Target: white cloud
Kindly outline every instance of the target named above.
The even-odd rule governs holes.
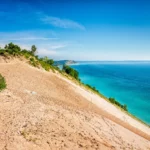
[[[59,55],[60,53],[59,49],[60,50],[63,48],[69,46],[67,44],[58,42],[57,43],[45,44],[39,44],[38,47],[38,55],[43,56],[49,56],[54,57]]]
[[[55,44],[51,43],[51,44],[44,45],[51,49],[60,49],[68,46],[68,44],[64,43],[53,43]]]
[[[54,50],[50,50],[43,48],[42,48],[38,50],[38,55],[43,56],[53,56],[59,54]]]
[[[85,30],[85,27],[77,22],[67,19],[62,19],[55,17],[50,16],[46,16],[40,19],[44,22],[44,23],[52,25],[56,27],[65,28],[69,28],[78,29]]]

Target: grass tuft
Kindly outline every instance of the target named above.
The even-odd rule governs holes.
[[[6,88],[6,82],[4,77],[0,74],[0,91],[1,91]]]

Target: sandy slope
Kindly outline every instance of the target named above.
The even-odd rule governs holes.
[[[32,67],[25,63],[15,61],[10,63],[0,62],[0,73],[5,77],[8,84],[7,89],[0,93],[0,150],[34,150],[67,149],[71,150],[82,149],[88,149],[109,150],[113,149],[138,150],[149,150],[150,146],[149,135],[136,129],[128,124],[129,123],[119,119],[119,116],[113,117],[118,114],[104,110],[89,102],[89,96],[85,94],[86,91],[64,79],[60,75],[40,70]],[[143,131],[148,130],[145,126],[140,125],[140,129],[142,127]],[[103,104],[107,105],[107,110],[109,110],[109,104]],[[87,93],[91,96],[93,94]],[[110,110],[114,110],[111,107]]]

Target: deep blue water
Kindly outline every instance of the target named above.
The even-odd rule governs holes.
[[[93,86],[97,88],[100,92],[101,93],[107,97],[113,97],[118,101],[123,104],[126,104],[128,107],[128,111],[145,122],[149,124],[150,124],[150,62],[98,62],[90,63],[85,62],[87,63],[81,63],[74,65],[70,65],[79,72],[79,76],[82,82]]]

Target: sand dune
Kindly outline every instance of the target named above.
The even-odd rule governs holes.
[[[112,106],[102,99],[78,86],[63,77],[57,73],[48,72],[32,67],[25,63],[20,61],[13,61],[9,63],[3,62],[0,63],[0,72],[6,79],[7,84],[7,89],[1,92],[0,93],[0,150],[51,150],[67,150],[87,149],[108,150],[150,150],[150,141],[149,128],[140,123],[129,118],[125,115],[127,120],[122,119],[122,112]],[[101,102],[97,102],[99,98]]]

